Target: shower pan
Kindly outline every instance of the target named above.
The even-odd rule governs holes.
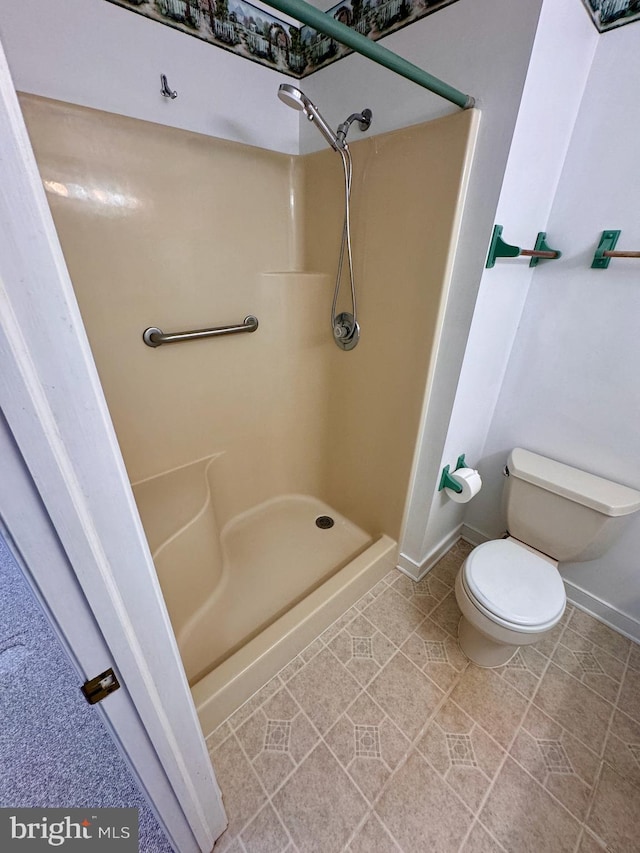
[[[349,127],[370,122],[366,112],[352,114],[334,132],[304,95],[291,87],[280,94],[311,115],[330,147],[297,157],[29,95],[20,96],[23,111],[133,491],[205,735],[395,566],[427,387],[447,290],[477,121],[473,110],[375,137],[352,138],[353,166],[341,175],[334,155],[346,156]],[[351,259],[361,286],[349,312],[364,331],[354,355],[346,357],[333,341],[348,343],[351,333],[332,332],[342,322],[334,294],[331,335],[323,322],[336,280],[336,249],[342,229],[343,266]],[[258,317],[249,334],[225,334],[146,347],[143,330],[229,328],[243,317]],[[349,228],[345,223],[345,192],[352,190]],[[356,252],[350,257],[351,229]]]
[[[214,456],[135,484],[133,488],[189,681],[196,693],[201,717],[208,729],[233,709],[247,689],[247,681],[256,689],[262,682],[266,657],[282,667],[292,654],[291,630],[306,638],[318,626],[318,614],[309,609],[308,597],[315,591],[347,569],[337,586],[338,601],[365,589],[361,580],[368,582],[393,567],[394,543],[387,537],[375,539],[319,498],[302,494],[286,494],[273,497],[238,514],[224,504],[226,491],[218,479],[221,456]],[[254,643],[250,653],[256,662],[251,673],[234,658],[239,650],[246,659],[248,644]],[[243,673],[241,692],[228,686]],[[298,607],[295,629],[289,624],[294,608]],[[266,642],[260,634],[270,628],[270,640]],[[221,526],[218,519],[231,518]],[[327,615],[339,615],[330,608]],[[277,624],[285,616],[285,625]]]

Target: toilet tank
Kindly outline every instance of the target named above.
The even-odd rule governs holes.
[[[511,536],[558,561],[587,561],[601,556],[619,534],[622,527],[633,513],[640,509],[640,492],[521,448],[515,448],[510,453],[504,494],[508,531]]]

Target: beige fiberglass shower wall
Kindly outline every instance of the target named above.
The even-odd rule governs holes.
[[[384,135],[351,141],[354,163],[352,222],[361,339],[356,349],[345,353],[333,344],[329,316],[342,224],[343,189],[340,162],[333,150],[295,157],[32,96],[22,96],[22,106],[87,331],[189,679],[203,703],[204,682],[229,664],[247,651],[262,630],[289,618],[285,633],[291,634],[291,613],[371,552],[382,558],[375,571],[387,570],[395,556],[425,393],[477,121],[473,110]],[[151,325],[168,332],[239,323],[251,313],[260,323],[255,333],[148,348],[142,341],[142,330]],[[334,528],[322,531],[313,521],[325,513],[334,517]]]
[[[461,193],[479,113],[470,110],[427,123],[372,137],[357,137],[350,143],[354,162],[352,218],[361,341],[346,359],[339,350],[330,350],[332,390],[326,415],[330,444],[326,447],[325,488],[341,511],[366,529],[383,531],[399,539],[421,414],[457,233],[457,221],[461,211]],[[326,150],[306,156],[303,177],[305,257],[306,268],[334,274],[342,217],[341,174],[333,152]]]

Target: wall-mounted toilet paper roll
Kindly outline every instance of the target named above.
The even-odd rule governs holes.
[[[455,502],[460,503],[467,503],[479,492],[482,485],[482,481],[478,472],[469,468],[461,468],[450,473],[450,478],[456,481],[460,485],[463,490],[459,493],[448,487],[444,489],[445,493]]]

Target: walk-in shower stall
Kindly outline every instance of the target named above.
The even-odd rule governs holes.
[[[32,96],[22,96],[22,106],[128,473],[205,733],[395,564],[414,457],[428,395],[432,357],[439,333],[477,117],[473,110],[386,134],[361,133],[355,123],[349,137],[352,161],[350,234],[360,336],[355,348],[339,347],[329,321],[344,225],[345,180],[338,154],[332,147],[304,156],[292,156]],[[156,344],[172,332],[236,326],[237,332],[147,346],[142,334]],[[343,288],[333,315],[353,313],[348,285]],[[274,111],[286,110],[274,89]]]

